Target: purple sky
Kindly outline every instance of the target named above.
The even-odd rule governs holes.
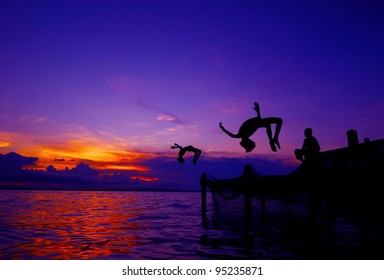
[[[283,173],[297,166],[292,150],[302,145],[304,128],[311,126],[323,150],[347,146],[346,130],[357,129],[360,141],[367,136],[372,140],[384,138],[384,1],[355,0],[291,1],[97,1],[0,1],[0,154],[14,152],[29,157],[39,157],[36,168],[43,169],[50,164],[59,169],[72,168],[82,161],[99,170],[128,170],[133,175],[159,178],[158,182],[179,181],[189,175],[194,184],[202,172],[208,171],[221,178],[241,173],[244,163],[252,164],[263,173]],[[230,138],[220,130],[218,123],[222,122],[229,131],[236,132],[244,120],[255,116],[252,106],[254,101],[260,102],[262,117],[277,116],[285,119],[280,137],[281,149],[276,154],[270,150],[265,132],[262,128],[251,137],[258,146],[250,153],[245,153],[238,140]],[[183,146],[192,145],[204,151],[197,165],[193,167],[189,153],[183,166],[176,161],[177,151],[169,148],[175,142]]]

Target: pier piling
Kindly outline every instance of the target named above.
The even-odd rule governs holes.
[[[203,218],[206,218],[206,184],[204,183],[206,180],[206,173],[203,173],[200,180],[200,184],[202,188],[201,193],[201,199],[202,203],[201,208],[201,214]]]

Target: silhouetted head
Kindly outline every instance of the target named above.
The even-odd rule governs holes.
[[[304,135],[307,137],[312,136],[312,132],[313,133],[311,128],[306,128],[304,131]]]
[[[185,159],[182,157],[178,157],[177,160],[179,163],[184,163]]]
[[[242,139],[242,142],[241,140],[240,144],[246,151],[247,152],[251,152],[256,146],[255,142],[254,142],[248,138],[244,138],[246,139]]]

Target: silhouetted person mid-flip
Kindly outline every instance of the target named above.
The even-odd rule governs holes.
[[[280,145],[278,137],[282,126],[283,119],[278,117],[273,117],[261,118],[260,110],[258,102],[254,102],[254,107],[252,108],[256,111],[257,115],[256,117],[246,120],[241,126],[237,134],[234,134],[225,129],[221,122],[219,124],[220,128],[228,135],[233,138],[241,138],[240,144],[247,152],[251,152],[256,146],[255,142],[248,138],[255,133],[257,129],[262,128],[266,128],[266,132],[268,137],[270,146],[272,151],[277,152],[276,145],[280,150]],[[276,124],[274,136],[272,134],[272,124]]]
[[[319,156],[320,150],[321,149],[319,144],[317,140],[313,135],[313,132],[311,128],[306,128],[304,131],[305,138],[301,149],[296,149],[294,152],[296,159],[300,160],[302,162],[313,162],[317,160]]]
[[[201,150],[194,147],[190,145],[185,147],[183,147],[175,143],[172,147],[171,145],[171,149],[176,149],[176,148],[180,149],[177,160],[178,160],[179,163],[184,163],[184,161],[185,161],[183,157],[186,152],[193,152],[194,154],[193,160],[193,164],[196,165],[197,160],[201,154],[202,152]]]

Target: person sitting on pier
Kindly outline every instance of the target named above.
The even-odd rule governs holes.
[[[183,157],[186,152],[193,152],[194,154],[193,160],[193,164],[196,165],[197,160],[201,154],[202,152],[201,150],[194,147],[190,145],[185,147],[183,147],[175,143],[172,147],[171,145],[171,149],[176,149],[176,148],[180,149],[177,160],[178,160],[179,163],[184,163],[184,161],[185,161]]]
[[[258,102],[254,102],[254,107],[252,108],[256,111],[257,115],[256,117],[248,119],[241,125],[237,134],[234,134],[225,129],[221,122],[219,124],[220,128],[229,136],[233,138],[242,138],[240,144],[247,152],[251,152],[256,146],[255,142],[249,138],[256,132],[256,130],[262,127],[266,128],[266,132],[268,137],[270,146],[272,151],[277,152],[276,145],[280,150],[280,145],[278,137],[281,129],[283,120],[279,117],[273,117],[261,118],[260,110]],[[272,130],[271,125],[276,124],[274,136],[272,134]]]
[[[313,136],[313,132],[311,128],[306,128],[304,131],[305,138],[301,149],[295,149],[294,153],[297,159],[303,163],[312,163],[317,161],[321,149],[317,139]]]

